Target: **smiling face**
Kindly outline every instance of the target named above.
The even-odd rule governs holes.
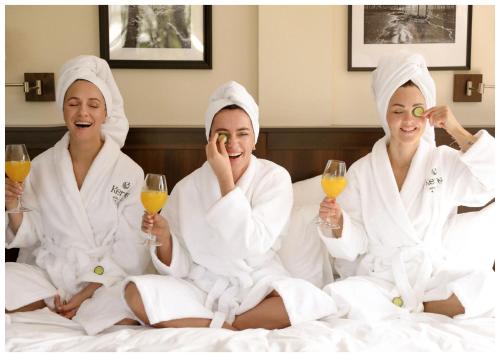
[[[104,122],[106,118],[106,109],[104,97],[96,85],[88,81],[82,80],[77,80],[70,86],[66,92],[63,107],[64,119],[72,140],[100,140],[101,134],[101,126]]]
[[[234,182],[236,183],[248,167],[251,159],[252,152],[255,148],[255,138],[250,118],[244,110],[240,109],[223,109],[214,116],[212,124],[210,135],[214,135],[217,133],[223,133],[227,136],[226,149],[229,155]]]
[[[387,114],[387,120],[391,135],[390,142],[407,145],[414,145],[418,143],[425,129],[425,118],[416,116],[413,110],[417,107],[425,107],[425,99],[417,86],[413,85],[409,85],[398,88],[394,93],[389,102]]]

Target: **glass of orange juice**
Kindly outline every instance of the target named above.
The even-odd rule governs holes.
[[[346,167],[345,162],[337,160],[328,160],[323,173],[321,181],[322,188],[327,197],[331,199],[335,199],[343,191],[347,184],[347,181],[345,177]],[[338,225],[331,222],[318,219],[318,224],[324,225],[330,228],[335,229],[341,228]]]
[[[31,167],[30,160],[27,150],[24,144],[12,144],[10,145],[6,145],[5,158],[5,170],[8,177],[13,181],[17,182],[22,183],[28,175]],[[20,195],[18,198],[18,203],[16,208],[5,211],[11,213],[16,213],[32,211],[30,209],[22,206],[21,197]]]
[[[148,173],[145,178],[141,194],[141,201],[147,213],[151,215],[155,215],[162,209],[166,202],[168,198],[167,184],[165,175],[156,174]],[[157,246],[161,245],[153,235],[149,231],[146,242],[153,246]]]

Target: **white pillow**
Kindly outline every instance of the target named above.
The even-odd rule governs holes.
[[[297,182],[293,184],[294,198],[294,204],[287,227],[284,231],[281,238],[281,247],[278,253],[283,264],[293,277],[304,279],[321,288],[325,285],[333,281],[332,267],[331,267],[329,255],[320,238],[316,230],[316,226],[315,221],[318,214],[320,202],[324,199],[324,194],[321,188],[320,183],[321,175],[316,177],[302,181]]]
[[[500,234],[498,215],[495,201],[479,211],[457,214],[451,222],[443,241],[447,255],[447,261],[457,263],[461,268],[484,269],[491,269],[494,263],[498,245],[498,238]]]
[[[293,184],[294,207],[299,207],[305,205],[314,204],[318,204],[318,206],[325,196],[325,195],[321,187],[321,174],[312,178],[301,181],[298,181]]]

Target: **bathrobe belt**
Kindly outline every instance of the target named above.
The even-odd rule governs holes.
[[[423,311],[423,297],[426,286],[432,272],[432,260],[426,248],[422,243],[417,245],[391,248],[376,246],[371,246],[369,250],[372,256],[385,260],[389,257],[390,261],[390,266],[396,287],[399,292],[400,296],[395,296],[392,298],[399,298],[403,300],[402,307],[412,312],[419,312]],[[421,260],[413,287],[410,283],[405,262],[409,259],[415,259],[420,256]]]
[[[239,288],[237,285],[230,286],[230,281],[226,278],[220,278],[217,279],[208,293],[205,302],[205,307],[215,311],[214,317],[210,326],[216,328],[220,328],[225,321],[232,323],[235,318],[236,309],[238,308],[239,304],[237,300],[237,296]],[[218,299],[217,307],[213,309],[214,302]]]
[[[207,294],[204,305],[208,309],[215,311],[213,320],[209,327],[220,328],[225,321],[232,323],[235,318],[236,311],[240,305],[238,298],[242,290],[249,288],[254,283],[250,274],[244,273],[237,274],[232,277],[217,275],[201,265],[195,264],[192,268],[189,274],[189,278],[198,286],[204,290]],[[209,288],[205,285],[208,280],[213,282]],[[216,306],[214,305],[217,300]],[[202,284],[199,282],[205,282]]]
[[[101,259],[106,253],[106,252],[110,251],[111,246],[104,246],[91,248],[87,248],[75,246],[69,247],[65,247],[60,244],[47,239],[42,241],[41,246],[45,249],[57,256],[68,256],[70,250],[83,253],[88,256],[93,257],[97,259]]]

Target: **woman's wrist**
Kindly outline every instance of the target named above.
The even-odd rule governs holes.
[[[224,196],[228,193],[234,189],[235,185],[232,176],[232,172],[230,175],[226,175],[222,177],[218,178],[220,188],[221,192],[221,195]]]
[[[164,229],[162,233],[162,234],[157,235],[156,237],[159,242],[163,244],[167,244],[167,245],[171,244],[171,236],[170,232],[166,229]]]
[[[85,298],[89,298],[92,297],[94,293],[98,288],[102,286],[102,284],[100,283],[94,282],[90,282],[84,289],[84,296]]]
[[[165,264],[165,265],[170,266],[172,259],[172,238],[170,234],[169,232],[168,236],[164,236],[157,240],[162,244],[156,247],[156,254],[159,260]]]
[[[338,227],[339,228],[332,229],[332,235],[333,237],[338,239],[339,238],[342,236],[343,226],[343,217],[342,215],[337,223]]]
[[[464,128],[461,126],[459,126],[449,131],[449,133],[453,138],[463,152],[465,152],[473,145],[476,140],[475,137]]]

